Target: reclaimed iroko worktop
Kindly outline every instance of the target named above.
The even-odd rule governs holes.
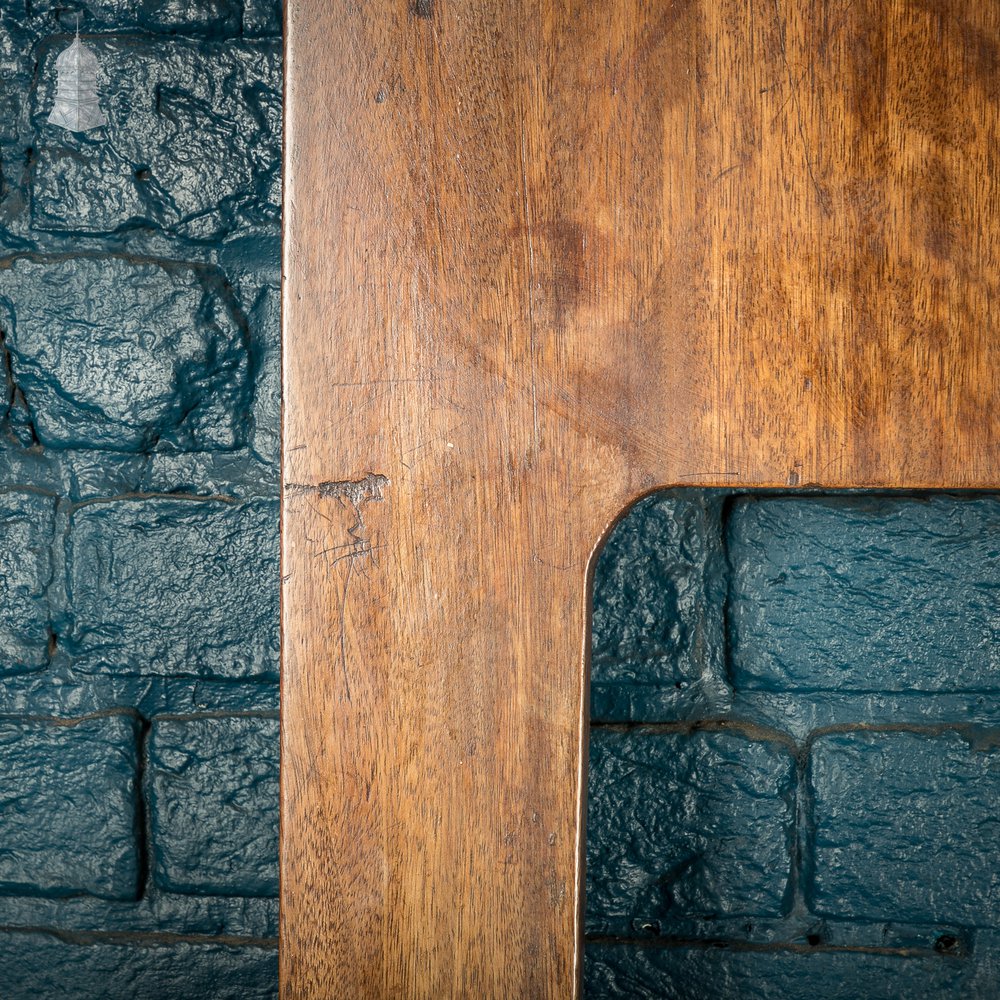
[[[997,486],[1000,154],[1000,5],[949,0],[288,0],[285,188],[282,997],[553,998],[578,991],[588,574],[595,546],[629,502],[660,485]]]

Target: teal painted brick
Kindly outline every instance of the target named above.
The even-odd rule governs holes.
[[[35,229],[57,232],[110,233],[139,226],[211,243],[243,227],[276,222],[280,212],[281,53],[277,42],[232,40],[220,43],[174,37],[169,40],[96,36],[87,40],[102,64],[103,103],[109,125],[93,134],[77,135],[47,124],[55,84],[54,61],[67,39],[54,39],[40,54],[39,86],[32,109],[36,163],[31,174],[31,219]]]
[[[278,586],[277,503],[271,500],[238,504],[157,498],[82,505],[73,513],[67,549],[67,596],[70,611],[59,638],[78,670],[132,674],[211,676],[275,681],[278,662]]]
[[[48,448],[91,448],[128,451],[232,449],[246,437],[250,405],[249,362],[246,338],[228,303],[189,266],[138,264],[110,257],[41,262],[22,258],[0,273],[0,315],[14,383],[23,394],[38,441]]]
[[[66,895],[83,892],[110,899],[131,900],[138,895],[141,864],[138,839],[137,726],[130,716],[115,715],[60,724],[53,722],[0,722],[0,893]]]
[[[282,18],[281,3],[277,0],[246,0],[243,21],[243,33],[248,36],[263,36],[280,35],[282,27]]]
[[[174,942],[167,938],[158,942],[92,941],[86,936],[70,936],[65,940],[53,934],[2,931],[0,935],[0,995],[6,1000],[151,1000],[272,1000],[277,997],[277,948],[269,946]]]
[[[8,251],[0,269],[0,317],[8,391],[0,405],[0,484],[17,490],[0,493],[0,674],[22,671],[1,686],[6,713],[76,715],[123,705],[154,714],[274,707],[277,670],[277,506],[272,502],[194,504],[135,496],[163,491],[244,498],[275,495],[277,309],[265,286],[276,285],[280,191],[280,5],[272,0],[81,0],[76,6],[47,0],[12,0],[0,10],[0,240]],[[0,895],[4,926],[64,928],[50,934],[0,933],[0,1000],[122,998],[254,1000],[277,996],[277,942],[241,939],[275,934],[276,906],[275,892],[275,720],[235,738],[192,727],[201,757],[143,818],[137,780],[141,734],[130,718],[101,716],[69,727],[22,719],[0,724]],[[79,137],[48,125],[56,54],[67,44],[79,9],[88,43],[98,52],[108,127]],[[152,807],[153,785],[185,751],[179,729],[170,748],[151,731],[143,783]],[[154,829],[169,811],[171,890],[159,886]],[[171,934],[226,935],[226,943],[178,941]],[[27,483],[57,494],[62,501],[23,492]],[[101,500],[91,508],[69,506],[80,498]]]
[[[755,998],[990,998],[1000,995],[997,965],[1000,880],[991,870],[1000,843],[994,833],[1000,766],[991,731],[955,733],[939,723],[911,731],[872,732],[871,727],[816,734],[807,794],[799,801],[801,872],[772,897],[781,907],[733,908],[725,897],[717,908],[680,905],[672,884],[687,877],[687,865],[704,863],[697,841],[733,853],[713,883],[741,890],[748,871],[764,870],[750,841],[769,826],[758,815],[743,819],[740,804],[724,804],[733,762],[685,772],[684,780],[664,779],[662,760],[635,759],[652,730],[615,731],[645,775],[641,783],[611,766],[592,767],[586,962],[588,997]],[[620,700],[612,709],[633,720],[681,717],[710,720],[730,714],[808,736],[810,729],[825,722],[868,723],[873,716],[897,723],[978,718],[998,685],[997,614],[1000,585],[1000,502],[996,497],[738,497],[728,509],[727,553],[731,569],[709,561],[706,618],[728,619],[733,700],[718,686],[715,699],[664,709],[665,700]],[[636,553],[671,546],[662,566],[683,549],[677,537],[644,523],[640,517],[617,528]],[[649,575],[651,589],[666,592],[676,568]],[[613,580],[612,600],[627,603],[625,574]],[[682,822],[674,822],[662,804],[674,795]],[[673,751],[667,771],[683,768],[683,752]],[[670,689],[677,680],[667,676],[650,682]],[[639,592],[633,608],[656,606]],[[731,759],[746,767],[748,757],[737,750]],[[793,781],[781,797],[794,803]],[[610,731],[595,729],[595,742]]]
[[[133,0],[85,0],[85,10],[93,20],[88,24],[89,28],[106,25],[119,29],[136,28],[146,31],[211,35],[217,37],[221,35],[238,35],[242,21],[242,0]]]
[[[729,523],[729,549],[733,570],[729,615],[733,673],[736,689],[868,691],[971,691],[1000,689],[1000,498],[973,499],[939,496],[930,499],[896,498],[743,499],[734,504]]]
[[[278,886],[278,719],[251,717],[218,717],[214,718],[153,720],[149,757],[151,820],[155,883],[163,889],[176,892],[249,895],[276,895]]]
[[[272,467],[278,467],[280,460],[281,395],[280,290],[276,285],[263,288],[250,313],[250,324],[257,360],[257,376],[253,410],[253,428],[249,442],[261,461]]]
[[[53,576],[52,547],[54,530],[55,502],[52,498],[25,492],[0,492],[0,676],[41,669],[47,664],[51,627],[48,588]]]
[[[594,720],[669,719],[684,715],[694,703],[717,694],[723,683],[722,605],[726,583],[720,548],[720,501],[710,494],[694,491],[653,497],[637,505],[611,535],[599,558],[595,573],[592,638],[591,710]]]
[[[749,951],[677,946],[664,948],[593,944],[587,946],[585,961],[585,994],[588,1000],[814,1000],[940,1000],[949,996],[966,1000],[993,1000],[998,994],[994,967],[978,977],[968,961],[932,954],[914,957],[851,952],[800,952],[776,950]]]
[[[587,833],[587,929],[596,933],[623,933],[652,929],[676,917],[743,914],[774,915],[782,913],[790,875],[796,768],[791,752],[781,743],[752,741],[739,734],[724,731],[657,734],[598,730],[591,736]]]
[[[929,733],[862,731],[821,736],[813,746],[810,777],[814,796],[815,850],[811,897],[816,911],[833,916],[916,922],[939,922],[991,926],[1000,922],[1000,871],[995,860],[1000,850],[1000,750],[975,746],[955,732]]]

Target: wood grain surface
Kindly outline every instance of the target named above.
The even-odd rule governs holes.
[[[282,997],[291,998],[574,997],[579,985],[589,567],[608,526],[635,498],[660,485],[975,487],[997,486],[997,348],[1000,4],[946,0],[287,0],[284,318]]]

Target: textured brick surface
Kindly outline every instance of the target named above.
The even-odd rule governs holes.
[[[205,716],[273,712],[277,706],[277,550],[281,73],[280,4],[275,0],[8,0],[0,5],[0,376],[0,716],[0,947],[0,1000],[123,998],[203,1000],[274,997],[277,989],[276,735],[274,719],[210,724]],[[107,126],[79,136],[47,124],[55,82],[54,59],[71,39],[79,14],[81,33],[100,59],[99,89]]]
[[[250,443],[258,457],[267,464],[277,468],[280,458],[280,409],[281,405],[280,366],[280,290],[276,286],[263,289],[250,314],[250,326],[259,367],[253,411],[253,429]]]
[[[277,949],[250,946],[232,947],[224,944],[172,942],[168,939],[157,943],[132,943],[127,940],[90,942],[86,937],[64,940],[50,934],[0,932],[0,995],[6,998],[41,1000],[270,1000],[277,997]]]
[[[99,233],[140,226],[168,231],[191,239],[216,240],[241,226],[276,218],[280,201],[280,75],[275,41],[199,42],[182,38],[144,40],[95,37],[87,40],[102,64],[108,124],[101,141],[45,125],[54,87],[53,63],[66,39],[54,42],[41,54],[40,79],[34,110],[37,164],[32,176],[32,221],[38,229]],[[189,5],[171,4],[175,10],[198,9]]]
[[[281,33],[281,5],[280,0],[245,0],[245,8],[243,20],[243,33],[250,36],[265,35],[276,35]]]
[[[780,744],[757,742],[726,732],[677,733],[658,735],[593,731],[590,755],[590,795],[587,828],[587,929],[603,933],[625,933],[681,915],[746,914],[780,914],[788,888],[794,812],[795,766],[790,752]]]
[[[79,668],[90,671],[255,678],[276,678],[278,652],[276,503],[267,500],[242,505],[160,498],[85,505],[73,513],[67,558],[68,595],[72,611],[64,644]]]
[[[86,9],[98,20],[115,24],[118,28],[137,28],[158,32],[171,32],[202,33],[215,36],[238,34],[242,19],[242,0],[198,0],[197,4],[188,0],[86,0]]]
[[[1000,498],[979,496],[732,497],[718,518],[678,517],[718,498],[696,493],[681,507],[672,495],[647,502],[619,526],[597,571],[593,715],[642,724],[592,730],[588,864],[586,996],[612,998],[872,1000],[906,998],[991,1000],[1000,995],[1000,881],[995,872],[1000,774],[996,693],[1000,684]],[[703,645],[687,644],[688,659],[657,658],[663,636],[704,636]],[[722,721],[729,725],[726,745],[703,746]],[[700,600],[679,599],[694,582]]]
[[[169,891],[269,895],[277,894],[278,810],[278,720],[252,717],[154,720],[149,755],[152,837],[156,883]]]
[[[0,676],[42,668],[48,660],[48,647],[51,633],[49,600],[47,591],[53,572],[51,547],[53,542],[55,502],[52,498],[24,492],[0,492]]]
[[[919,957],[842,952],[741,951],[685,947],[639,948],[591,944],[586,953],[586,997],[590,1000],[775,1000],[940,1000],[951,997],[967,1000],[989,1000],[998,993],[988,991],[1000,985],[991,970],[978,981],[968,963],[931,954]]]
[[[820,737],[814,745],[811,764],[816,834],[813,890],[814,904],[818,912],[843,917],[990,925],[1000,920],[1000,879],[995,858],[1000,850],[1000,750],[976,748],[956,733],[856,732]]]
[[[69,725],[41,722],[0,722],[0,891],[60,895],[83,892],[113,899],[135,899],[139,888],[140,862],[137,834],[137,726],[132,718],[119,715],[82,721]]]
[[[38,439],[44,446],[146,451],[154,449],[231,449],[245,436],[249,405],[247,344],[229,305],[188,267],[136,264],[115,258],[38,262],[22,258],[0,273],[0,301],[8,316],[0,314],[14,382],[23,395]]]
[[[743,688],[894,691],[995,690],[1000,686],[1000,498],[857,498],[742,500],[736,504],[730,520],[729,543],[733,574],[729,614],[734,681]]]
[[[700,491],[651,498],[639,504],[608,541],[599,559],[595,575],[592,641],[592,712],[594,719],[675,718],[678,708],[719,686],[722,654],[721,621],[718,610],[726,590],[719,544],[719,503]]]

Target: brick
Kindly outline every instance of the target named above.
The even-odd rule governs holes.
[[[640,503],[613,532],[599,558],[595,574],[592,637],[592,717],[603,720],[676,718],[683,707],[717,687],[723,674],[721,616],[726,584],[720,553],[718,502],[699,490],[683,494],[660,495]]]
[[[53,574],[51,549],[54,531],[55,501],[51,498],[25,492],[0,492],[0,677],[40,669],[47,664],[51,629],[48,590]]]
[[[86,7],[91,17],[118,30],[130,28],[158,32],[205,34],[215,36],[239,34],[242,12],[241,0],[198,0],[197,4],[188,0],[86,0]]]
[[[281,34],[282,26],[280,0],[246,0],[243,24],[244,34],[250,36],[276,36]]]
[[[98,142],[89,134],[81,135],[45,126],[55,86],[54,60],[65,40],[52,41],[42,52],[32,118],[37,131],[34,142],[36,162],[31,175],[31,218],[34,229],[99,234],[145,227],[201,241],[214,241],[243,227],[275,222],[280,214],[281,58],[278,40],[209,42],[173,37],[169,40],[132,38],[124,45],[118,38],[97,36],[87,39],[104,69],[102,106],[109,121]]]
[[[141,867],[137,830],[138,792],[137,724],[128,716],[108,716],[64,724],[49,722],[0,722],[0,892],[56,896],[83,893],[121,901],[137,898]]]
[[[247,344],[233,313],[217,291],[206,288],[193,269],[180,265],[136,264],[117,258],[40,262],[21,258],[0,273],[0,311],[14,382],[24,395],[39,442],[49,448],[88,448],[126,451],[231,449],[245,437],[251,395]]]
[[[589,943],[585,952],[585,994],[588,1000],[806,1000],[936,1000],[949,996],[981,1000],[996,996],[997,980],[991,976],[994,991],[977,992],[968,962],[932,954],[913,957],[840,951],[819,951],[806,954],[780,950],[749,951],[677,946],[659,948]]]
[[[1000,575],[1000,499],[938,496],[930,499],[850,497],[846,498],[742,500],[735,504],[729,523],[728,543],[733,572],[729,616],[733,673],[737,689],[903,692],[996,690],[1000,684],[1000,617],[996,612]]]
[[[276,286],[264,288],[250,313],[250,323],[254,340],[257,363],[257,375],[253,409],[253,428],[250,439],[250,444],[257,456],[264,462],[273,467],[280,465],[281,391],[280,324],[280,291]]]
[[[88,936],[70,936],[66,939],[45,933],[0,931],[0,989],[5,1000],[175,1000],[275,1000],[277,996],[277,948],[207,943],[172,942],[167,936],[159,941],[90,941]]]
[[[253,896],[278,894],[278,720],[254,717],[224,717],[220,718],[154,720],[149,753],[152,839],[155,883],[165,890],[186,893],[224,893]]]
[[[975,749],[954,731],[937,734],[861,731],[822,736],[815,741],[811,761],[811,780],[814,791],[815,855],[811,894],[816,912],[838,916],[916,922],[926,921],[978,925],[1000,920],[1000,882],[994,858],[1000,845],[997,829],[997,803],[1000,799],[1000,750]]]
[[[68,610],[59,638],[78,670],[136,675],[208,676],[275,681],[278,661],[278,514],[276,501],[255,501],[242,504],[158,498],[87,504],[73,512],[66,559]]]
[[[587,835],[587,928],[594,933],[624,933],[676,917],[749,914],[780,915],[788,885],[796,777],[795,761],[782,744],[755,741],[724,731],[659,734],[595,730],[591,738]]]

